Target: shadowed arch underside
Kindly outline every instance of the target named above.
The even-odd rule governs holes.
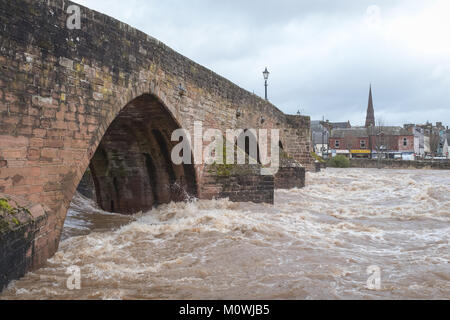
[[[171,159],[171,151],[175,144],[170,141],[172,132],[180,127],[161,103],[153,95],[142,95],[131,102],[122,110],[110,126],[101,141],[99,146],[90,163],[89,169],[95,191],[95,199],[102,209],[107,211],[128,214],[149,210],[156,205],[173,201],[182,201],[192,196],[196,196],[195,172],[193,165],[174,165]]]

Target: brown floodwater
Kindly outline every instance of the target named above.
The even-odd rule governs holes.
[[[450,171],[346,169],[329,169],[317,174],[307,174],[307,187],[301,190],[277,191],[275,206],[230,202],[226,200],[202,201],[164,205],[147,213],[128,217],[102,212],[89,200],[77,194],[71,206],[59,251],[44,267],[13,283],[0,295],[0,299],[450,299]],[[81,290],[67,289],[67,269],[73,266],[79,267],[81,272]],[[367,268],[371,266],[377,266],[381,272],[379,289],[369,289]]]

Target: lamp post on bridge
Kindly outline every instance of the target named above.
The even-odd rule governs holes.
[[[267,68],[268,67],[266,67],[263,73],[263,74],[265,81],[265,100],[268,101],[268,80],[270,73]]]

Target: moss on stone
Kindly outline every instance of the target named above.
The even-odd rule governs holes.
[[[29,8],[29,12],[33,15],[35,16],[39,16],[41,15],[40,11],[36,10],[34,7],[30,6]]]
[[[10,204],[10,200],[4,198],[0,198],[0,233],[4,233],[14,229],[14,227],[21,225],[21,220],[27,219],[25,215],[32,216],[30,210],[17,204],[16,201],[14,207]]]
[[[7,199],[2,198],[1,200],[0,198],[0,211],[4,212],[5,213],[10,215],[14,215],[16,211],[9,203]]]
[[[215,173],[219,176],[229,176],[231,175],[233,170],[236,166],[237,165],[231,164],[217,164],[215,161],[212,166],[212,167],[214,170],[209,171],[212,173],[215,171]]]
[[[326,162],[322,157],[318,156],[315,152],[311,152],[311,157],[315,159],[317,161],[321,163],[325,163]]]
[[[215,162],[212,164],[212,170],[210,170],[210,173],[216,173],[218,176],[227,177],[231,175],[233,170],[236,166],[235,164],[228,164],[226,163],[227,157],[226,147],[226,143],[224,143],[223,146],[222,154],[223,158],[222,164],[217,164],[219,163]],[[226,141],[225,139],[224,137],[224,141]]]
[[[280,150],[280,158],[285,159],[292,159],[290,160],[294,159],[293,157],[289,155],[286,151],[282,150]]]
[[[8,222],[4,220],[4,218],[0,216],[0,233],[4,233],[9,230],[10,230],[9,224]]]
[[[76,48],[76,43],[74,41],[70,40],[68,42],[67,40],[67,45],[72,48]]]
[[[53,48],[53,46],[51,42],[46,40],[41,40],[39,41],[38,41],[37,45],[41,48],[46,49],[44,50],[51,51]]]
[[[239,165],[235,163],[231,164],[227,164],[227,160],[226,143],[224,143],[222,153],[223,157],[223,161],[220,165],[215,161],[211,166],[211,170],[210,168],[209,173],[214,173],[220,177],[229,177],[233,175],[245,175],[251,173],[251,170],[247,166]],[[245,151],[236,146],[236,152],[238,153],[240,152],[245,153]],[[251,157],[246,153],[246,159]],[[237,154],[235,154],[235,159],[236,161]],[[223,141],[226,141],[225,136]]]
[[[17,219],[13,217],[16,212],[16,208],[15,210],[9,203],[7,199],[2,198],[1,200],[0,198],[0,232],[3,233],[7,232],[11,229],[10,225],[10,221],[14,219]]]

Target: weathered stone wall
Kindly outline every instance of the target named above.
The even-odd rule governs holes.
[[[310,117],[287,115],[286,120],[289,125],[283,127],[281,135],[281,139],[285,152],[303,166],[309,171],[315,171],[314,159],[311,156],[311,151],[313,151],[311,140],[311,122]]]
[[[286,158],[282,158],[280,162],[280,167],[278,173],[274,176],[275,180],[275,189],[285,189],[287,190],[295,188],[301,188],[305,187],[306,171],[305,167],[303,167],[296,161],[292,159]]]
[[[450,161],[414,161],[392,160],[381,160],[379,163],[377,160],[363,159],[350,159],[350,166],[354,168],[376,168],[401,169],[421,169],[444,170],[450,170]]]
[[[275,178],[275,189],[283,189],[287,190],[295,188],[301,188],[305,187],[305,168],[301,167],[282,167],[279,171]]]
[[[2,202],[0,205],[0,293],[11,280],[16,279],[24,275],[33,263],[40,264],[45,261],[39,261],[39,257],[36,257],[36,247],[47,241],[46,239],[38,237],[38,230],[46,224],[47,215],[43,208],[39,205],[32,205],[21,199],[0,194],[0,198]],[[14,210],[11,214],[4,208],[6,200],[7,205],[12,207]]]
[[[194,121],[203,121],[204,127],[223,130],[237,128],[278,128],[286,151],[296,160],[311,169],[309,118],[285,115],[273,105],[238,87],[229,81],[175,52],[157,40],[112,18],[82,7],[81,30],[69,30],[66,26],[68,15],[66,11],[71,2],[62,0],[0,0],[0,192],[22,197],[34,204],[43,204],[50,209],[44,226],[40,228],[36,237],[44,239],[34,245],[33,265],[37,266],[56,251],[69,204],[78,185],[105,133],[119,113],[129,102],[145,94],[155,97],[168,112],[179,127],[187,129],[192,133]],[[195,168],[199,199],[210,196],[208,184],[203,182],[204,167],[198,164]],[[180,84],[185,88],[185,93],[179,90]]]
[[[205,167],[208,174],[203,180],[206,199],[219,198],[228,198],[232,201],[237,202],[274,203],[274,176],[264,176],[260,174],[261,170],[261,165],[214,165]]]

